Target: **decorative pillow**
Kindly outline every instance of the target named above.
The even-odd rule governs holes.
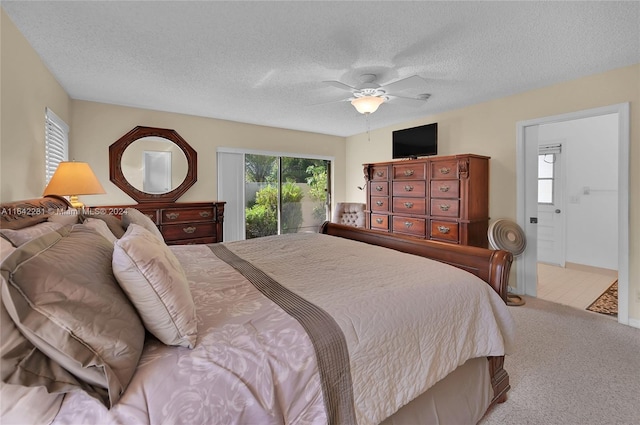
[[[92,213],[82,213],[81,216],[81,221],[83,224],[85,220],[89,218],[94,219],[98,219],[104,221],[107,225],[109,229],[113,234],[117,238],[123,237],[125,230],[122,220],[117,217],[113,215],[108,214]]]
[[[129,225],[133,223],[143,227],[150,232],[162,242],[164,243],[164,239],[160,231],[152,220],[148,217],[138,210],[133,208],[127,208],[124,213],[122,217],[123,224],[126,229]]]
[[[18,247],[44,234],[53,232],[65,226],[61,223],[47,222],[43,222],[32,226],[17,230],[7,229],[0,229],[0,233],[16,247]]]
[[[7,240],[3,238],[0,238],[0,262],[1,262],[13,252],[16,248]]]
[[[115,236],[111,231],[105,221],[99,219],[89,218],[85,218],[83,225],[87,227],[95,230],[104,237],[112,244],[118,239]]]
[[[128,385],[137,365],[144,343],[144,329],[134,308],[123,293],[113,275],[111,267],[113,247],[107,240],[95,231],[82,225],[74,225],[49,233],[22,246],[4,261],[0,267],[2,278],[2,301],[13,321],[30,344],[20,344],[19,349],[2,352],[2,363],[9,361],[17,365],[2,379],[6,383],[34,387],[45,387],[48,392],[66,392],[83,389],[102,401],[108,407],[115,404]]]
[[[197,326],[195,308],[187,280],[181,265],[169,248],[144,228],[134,223],[128,227],[124,236],[115,243],[113,255],[113,270],[116,278],[127,295],[136,308],[146,328],[161,341],[168,345],[177,345],[193,348],[197,335]]]
[[[49,222],[59,223],[63,225],[71,225],[79,223],[79,216],[78,211],[74,208],[70,208],[65,211],[53,214],[48,217]]]

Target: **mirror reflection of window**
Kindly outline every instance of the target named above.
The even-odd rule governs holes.
[[[172,174],[171,167],[171,152],[167,151],[144,151],[143,154],[143,191],[152,194],[160,194],[169,192],[171,189],[171,178]]]

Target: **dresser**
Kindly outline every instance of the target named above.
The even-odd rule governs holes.
[[[487,235],[489,216],[489,157],[471,154],[462,155],[438,156],[416,159],[364,164],[364,171],[367,187],[366,228],[456,244],[488,247]]]
[[[157,225],[168,245],[216,243],[223,241],[224,202],[216,201],[212,202],[205,202],[183,203],[178,202],[158,203],[142,203],[136,205],[93,207],[94,210],[102,209],[104,213],[120,216],[127,208],[134,208],[140,211],[148,217]]]

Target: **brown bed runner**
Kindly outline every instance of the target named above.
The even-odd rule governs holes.
[[[209,245],[213,253],[219,258],[237,270],[258,289],[261,293],[274,302],[301,324],[309,336],[313,345],[320,375],[326,411],[329,424],[356,424],[348,350],[345,338],[341,330],[333,318],[325,311],[284,287],[261,270],[232,252],[225,246],[221,244]]]

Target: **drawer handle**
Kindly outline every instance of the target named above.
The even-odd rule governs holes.
[[[442,167],[444,168],[440,168],[439,171],[441,174],[445,174],[445,175],[450,173],[451,171],[451,169],[446,167]]]
[[[208,211],[200,211],[199,214],[201,217],[205,218],[210,216],[212,214]]]
[[[405,191],[409,192],[413,191],[414,187],[410,185],[405,185],[407,186],[404,186]]]
[[[384,171],[377,171],[376,174],[376,176],[381,177],[385,176],[384,175]]]
[[[407,208],[412,208],[414,204],[415,203],[409,202],[405,202],[404,205]]]
[[[404,222],[404,225],[408,228],[412,227],[413,226],[413,222],[409,222],[408,221]]]
[[[196,231],[196,227],[191,226],[189,227],[183,228],[183,231],[188,234],[191,234],[195,232]]]
[[[448,234],[450,230],[450,228],[445,226],[441,226],[443,225],[437,227],[438,231],[443,234]]]
[[[451,189],[450,188],[449,186],[440,186],[439,189],[439,191],[443,192],[447,192]]]
[[[148,217],[155,222],[156,218],[154,214],[144,214]]]
[[[445,204],[441,204],[440,206],[439,204],[439,208],[443,211],[448,211],[450,209],[450,205]]]
[[[177,219],[179,217],[179,213],[175,212],[170,212],[165,214],[168,219],[173,220]]]
[[[408,169],[410,170],[405,170],[404,172],[404,176],[408,176],[407,177],[415,175],[414,174],[414,170],[412,169]]]
[[[383,191],[383,187],[381,186],[376,186],[376,191]]]
[[[382,201],[376,201],[377,206],[383,206],[384,204],[384,202]]]
[[[378,224],[382,224],[384,220],[381,218],[377,218],[376,221]]]

